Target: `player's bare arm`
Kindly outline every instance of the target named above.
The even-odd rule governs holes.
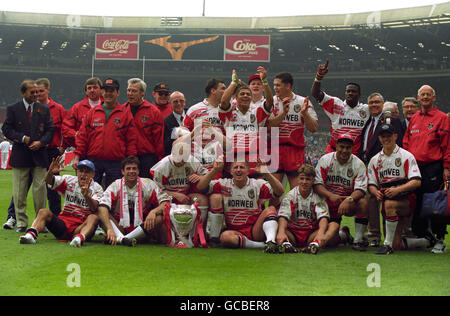
[[[240,81],[238,77],[235,69],[233,69],[232,74],[232,80],[230,84],[224,92],[222,96],[220,104],[220,108],[225,111],[228,111],[231,106],[230,102],[233,95],[237,86],[239,85]]]
[[[59,157],[54,158],[51,163],[46,174],[45,178],[45,182],[49,185],[53,185],[54,183],[54,174],[64,171],[64,167],[62,165],[61,160],[62,156],[57,156]]]
[[[224,166],[223,158],[219,157],[214,163],[213,167],[209,172],[202,176],[201,176],[199,181],[197,185],[197,189],[201,191],[206,191],[209,185],[209,184],[216,174],[222,170]]]
[[[286,97],[282,100],[283,104],[283,109],[279,114],[272,118],[270,118],[268,119],[268,123],[270,127],[278,127],[282,122],[288,113],[289,112],[291,97]]]
[[[273,94],[272,89],[271,89],[267,79],[267,71],[264,67],[260,66],[257,68],[257,72],[259,72],[263,87],[266,101],[265,101],[264,105],[266,112],[272,112],[273,110]]]
[[[387,188],[384,193],[385,196],[390,199],[394,198],[394,197],[403,192],[412,192],[418,188],[419,188],[421,184],[421,180],[417,179],[413,179],[402,185],[394,187]]]
[[[320,64],[317,71],[311,90],[311,94],[316,100],[316,101],[320,102],[324,99],[324,95],[323,91],[321,91],[321,82],[324,78],[327,72],[328,72],[328,67],[329,61],[328,58],[325,64]]]
[[[281,245],[284,242],[289,242],[289,239],[286,232],[288,221],[285,217],[280,216],[278,219],[278,230],[277,234],[276,239],[277,244]]]
[[[269,171],[266,164],[262,163],[260,159],[258,158],[257,164],[256,171],[262,174],[264,179],[269,183],[272,188],[274,195],[278,198],[282,196],[284,192],[284,188],[280,181],[272,174]]]
[[[313,118],[308,111],[309,101],[309,97],[306,97],[302,105],[300,113],[304,121],[305,125],[309,132],[314,133],[318,130],[318,120]]]
[[[117,239],[110,221],[110,217],[109,210],[106,206],[100,205],[97,209],[97,214],[106,231],[106,239],[110,245],[114,245],[117,243]]]
[[[382,202],[384,198],[384,194],[374,185],[368,185],[368,190],[370,194],[376,197],[377,201]]]
[[[168,203],[169,202],[163,202],[157,207],[151,210],[147,216],[144,222],[144,229],[148,231],[152,230],[156,227],[157,217],[158,216],[163,216],[165,208]]]
[[[314,191],[322,197],[329,200],[331,202],[338,205],[343,201],[344,201],[346,197],[335,194],[327,190],[325,186],[321,184],[318,184],[314,186]]]

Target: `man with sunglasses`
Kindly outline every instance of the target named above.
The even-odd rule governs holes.
[[[153,92],[152,94],[155,100],[155,104],[160,111],[164,119],[171,114],[173,110],[171,105],[169,102],[170,90],[166,83],[159,83],[154,87]]]

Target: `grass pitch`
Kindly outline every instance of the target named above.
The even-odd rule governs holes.
[[[19,245],[19,233],[0,228],[0,281],[0,295],[109,295],[188,296],[250,296],[375,295],[425,295],[450,296],[450,252],[436,256],[427,251],[400,251],[388,256],[377,256],[370,247],[366,253],[355,252],[347,246],[321,250],[318,255],[296,254],[274,255],[265,254],[260,250],[238,249],[179,249],[157,245],[139,245],[134,248],[104,246],[102,237],[96,237],[81,248],[71,248],[68,244],[57,241],[52,234],[40,234],[37,245]],[[12,195],[11,172],[1,170],[0,175],[0,206],[2,210],[0,217],[1,225],[6,221],[6,210]],[[28,206],[30,225],[34,217],[30,192]],[[353,234],[353,219],[345,218],[342,224],[350,226]],[[450,246],[449,238],[445,241]]]

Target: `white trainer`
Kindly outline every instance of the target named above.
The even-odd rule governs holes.
[[[36,241],[33,236],[29,233],[26,234],[20,237],[19,240],[20,244],[36,244]]]
[[[75,247],[80,248],[82,244],[82,241],[80,237],[79,236],[75,236],[70,243],[71,248],[72,247]]]
[[[444,241],[442,240],[438,240],[431,251],[432,253],[437,254],[441,254],[445,252],[446,250],[446,245]]]
[[[16,226],[16,220],[14,218],[10,217],[5,223],[3,226],[4,229],[14,229]]]

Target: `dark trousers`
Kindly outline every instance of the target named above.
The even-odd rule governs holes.
[[[95,166],[95,170],[94,181],[101,185],[104,190],[113,182],[118,179],[122,178],[121,167],[121,162],[119,161],[102,160],[88,159],[93,162]],[[105,178],[103,183],[103,174],[105,174]]]
[[[419,237],[424,237],[430,223],[432,232],[436,235],[438,239],[444,239],[446,232],[446,226],[447,224],[445,219],[441,217],[422,218],[420,215],[422,205],[423,195],[425,193],[431,193],[437,191],[442,188],[443,182],[443,165],[442,160],[424,165],[419,167],[422,179],[420,188],[415,191],[417,198],[417,202],[412,221],[412,231]]]
[[[156,154],[145,154],[143,155],[138,156],[140,163],[139,172],[139,176],[143,178],[152,178],[150,174],[150,170],[159,160]]]
[[[61,211],[61,196],[54,190],[47,188],[47,192],[48,206],[51,212],[56,216],[58,216]],[[53,159],[58,157],[60,154],[59,150],[56,148],[52,148],[47,150],[49,159],[49,165]],[[60,175],[58,174],[60,173],[56,174],[54,175]]]

